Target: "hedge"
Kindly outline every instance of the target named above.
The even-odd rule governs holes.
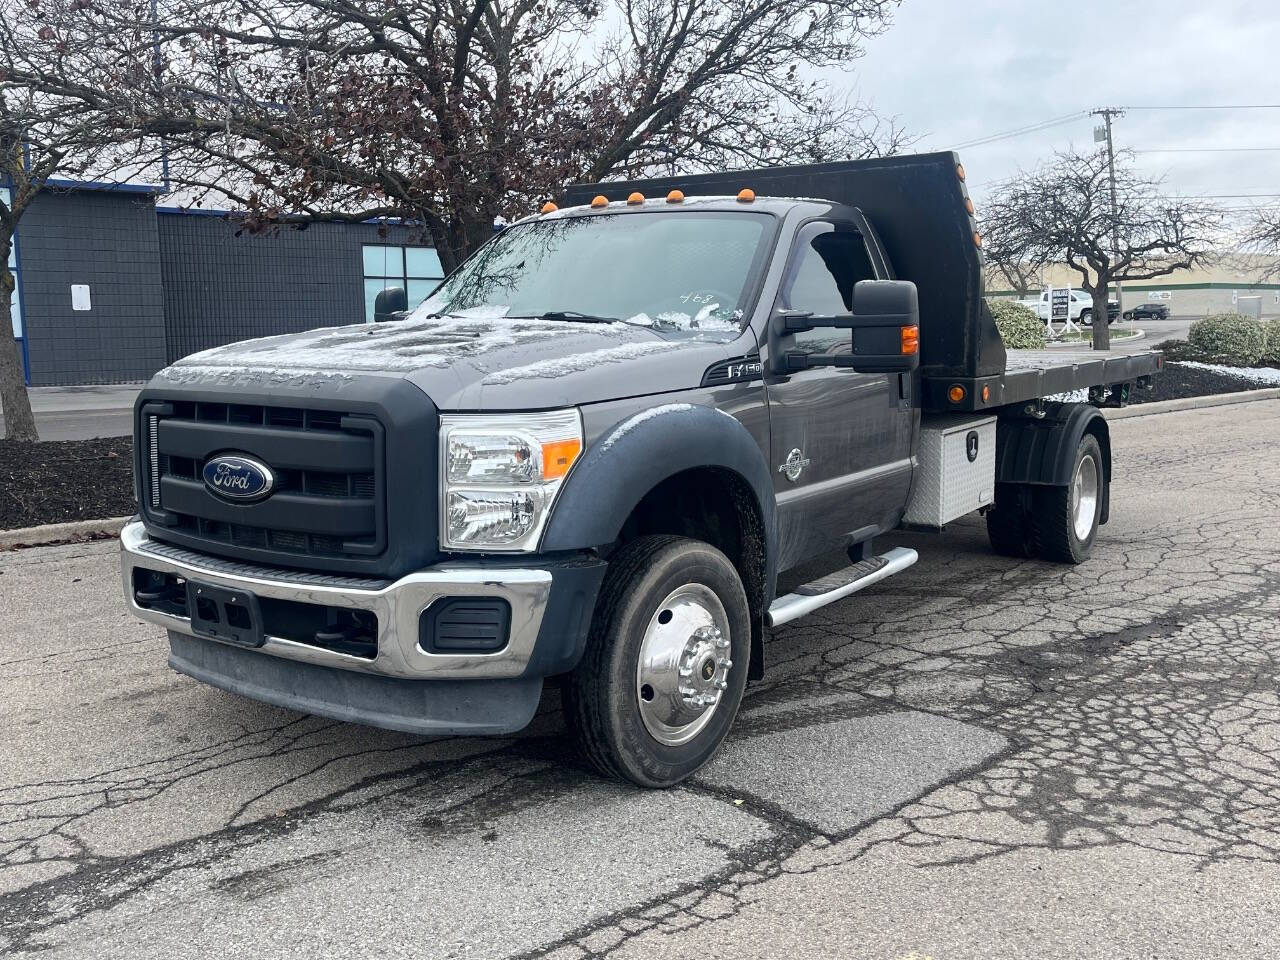
[[[1220,314],[1199,320],[1192,324],[1188,337],[1190,344],[1213,361],[1232,366],[1256,366],[1268,351],[1267,327],[1253,318],[1236,314]]]
[[[1045,345],[1045,324],[1030,308],[1012,301],[995,299],[987,302],[1005,346],[1011,349],[1042,349]]]
[[[1272,318],[1264,321],[1265,337],[1265,349],[1263,357],[1264,361],[1274,365],[1280,365],[1280,318]]]

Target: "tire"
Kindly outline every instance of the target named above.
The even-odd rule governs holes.
[[[1078,564],[1088,559],[1096,538],[1103,500],[1106,495],[1106,480],[1101,449],[1096,438],[1086,433],[1078,445],[1072,467],[1072,481],[1065,486],[1037,487],[1033,492],[1034,509],[1033,522],[1037,553],[1042,559],[1055,562]],[[1091,505],[1088,500],[1089,474],[1091,470],[1093,478],[1093,491]]]
[[[739,708],[747,680],[751,627],[748,599],[736,569],[723,553],[707,543],[677,536],[648,536],[623,546],[611,559],[598,598],[583,658],[562,687],[566,719],[586,761],[599,773],[650,788],[670,787],[694,773],[712,757],[726,736]],[[713,695],[717,698],[711,705],[689,700]],[[676,664],[693,672],[678,673]]]
[[[986,513],[986,522],[989,541],[994,552],[999,555],[1021,559],[1036,557],[1036,543],[1034,530],[1030,515],[1024,505],[1024,486],[1016,484],[999,484],[996,489],[996,505]]]
[[[1092,321],[1092,309],[1083,309],[1079,316],[1079,322],[1083,325],[1091,325]]]

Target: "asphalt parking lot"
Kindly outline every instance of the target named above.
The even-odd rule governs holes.
[[[0,954],[17,957],[595,957],[1138,958],[1273,957],[1280,935],[1280,400],[1114,421],[1115,505],[1090,563],[1073,569],[992,557],[980,522],[963,522],[939,538],[899,537],[922,552],[916,567],[777,633],[768,648],[769,678],[752,686],[730,743],[692,784],[652,793],[594,779],[567,755],[554,694],[525,735],[507,740],[422,740],[293,714],[233,697],[168,672],[163,634],[124,615],[111,544],[53,547],[0,555]]]

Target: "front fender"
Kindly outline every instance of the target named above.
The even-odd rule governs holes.
[[[545,551],[590,549],[615,542],[628,516],[650,490],[672,476],[695,468],[715,468],[735,472],[748,484],[755,495],[765,530],[767,583],[772,586],[776,553],[776,506],[769,467],[755,439],[737,419],[715,408],[687,403],[675,403],[647,409],[626,418],[604,432],[574,467],[557,501],[540,549]]]

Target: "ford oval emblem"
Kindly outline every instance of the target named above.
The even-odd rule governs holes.
[[[207,488],[215,494],[227,500],[245,502],[262,499],[271,493],[275,484],[274,474],[268,466],[250,457],[238,455],[225,455],[211,458],[203,467],[203,479]]]

